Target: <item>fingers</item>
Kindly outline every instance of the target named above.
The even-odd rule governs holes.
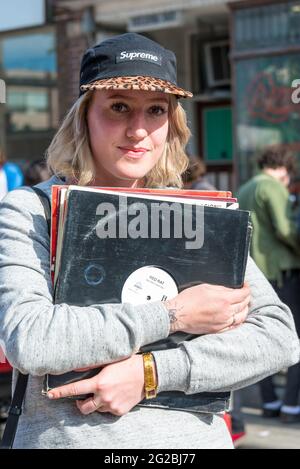
[[[250,290],[249,286],[245,284],[242,288],[235,289],[231,289],[230,294],[230,300],[232,304],[239,303],[243,302],[246,298],[250,296]]]
[[[204,284],[200,284],[201,288],[206,287],[204,288],[212,289],[220,294],[225,298],[232,304],[239,303],[245,300],[245,298],[249,296],[251,293],[249,285],[246,281],[242,288],[231,288],[218,285]],[[193,287],[196,288],[198,287]]]
[[[249,294],[243,301],[242,301],[238,303],[232,304],[229,309],[230,314],[233,316],[235,316],[245,309],[249,305],[251,298]]]
[[[229,322],[228,326],[230,327],[234,327],[239,325],[244,322],[247,317],[249,310],[249,305],[251,297],[249,295],[245,300],[240,303],[232,305],[231,306],[229,310],[229,317],[228,322]]]
[[[121,411],[119,407],[114,407],[113,408],[111,404],[105,404],[100,401],[98,395],[93,395],[95,396],[84,401],[76,401],[76,405],[79,411],[84,415],[88,415],[94,412],[103,413],[109,413],[116,416],[121,416],[125,414],[126,413],[125,411]]]
[[[96,389],[95,382],[93,378],[92,379],[88,379],[75,382],[67,385],[52,389],[47,395],[49,399],[58,399],[68,397],[78,396],[78,395],[94,393]]]
[[[236,328],[246,321],[246,319],[248,314],[249,308],[247,305],[240,313],[235,314],[234,322],[233,322],[228,326],[218,331],[217,332],[217,333],[221,333],[232,330]]]
[[[82,414],[87,415],[92,413],[96,411],[100,411],[101,407],[103,407],[103,406],[98,396],[94,395],[94,397],[87,399],[83,401],[76,401],[76,405]]]
[[[244,322],[245,322],[246,319],[249,311],[249,307],[247,306],[239,313],[235,314],[234,319],[234,325],[233,323],[231,327],[236,327]]]

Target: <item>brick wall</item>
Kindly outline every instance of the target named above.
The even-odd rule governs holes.
[[[60,9],[59,0],[56,4],[55,16],[54,19],[56,24],[57,36],[57,50],[58,72],[59,117],[61,121],[78,96],[79,82],[79,74],[81,58],[83,53],[88,46],[88,38],[82,31],[81,22],[83,10],[75,11],[71,11],[61,8]]]

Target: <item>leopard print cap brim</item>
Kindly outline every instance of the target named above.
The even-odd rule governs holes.
[[[98,80],[86,85],[83,85],[79,88],[83,91],[92,90],[111,89],[130,90],[155,91],[173,94],[181,98],[181,97],[185,98],[194,96],[192,93],[181,88],[176,86],[170,82],[162,80],[157,78],[141,76],[133,76],[131,77],[117,77]]]

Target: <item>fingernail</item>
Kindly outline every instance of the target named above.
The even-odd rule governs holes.
[[[47,395],[49,399],[54,399],[55,396],[53,395],[55,394],[49,393]]]

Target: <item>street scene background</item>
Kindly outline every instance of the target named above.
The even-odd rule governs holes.
[[[8,181],[5,191],[9,190],[13,177],[17,185],[32,185],[49,177],[43,157],[64,115],[78,95],[80,58],[86,48],[100,41],[128,31],[144,34],[175,52],[178,60],[178,84],[194,93],[194,98],[183,103],[192,133],[188,148],[189,157],[202,167],[201,174],[210,186],[236,194],[240,186],[256,174],[256,156],[270,145],[292,152],[298,163],[300,156],[300,94],[296,93],[300,76],[300,1],[280,0],[108,0],[0,0],[0,168],[6,164]],[[290,424],[282,423],[279,418],[262,418],[262,403],[258,384],[241,391],[241,419],[245,426],[234,444],[241,449],[300,449],[300,421]],[[0,424],[3,431],[10,397],[10,369],[0,367]],[[297,219],[300,207],[300,167],[289,184],[290,197]],[[275,377],[278,394],[282,397],[286,379],[286,369]]]

